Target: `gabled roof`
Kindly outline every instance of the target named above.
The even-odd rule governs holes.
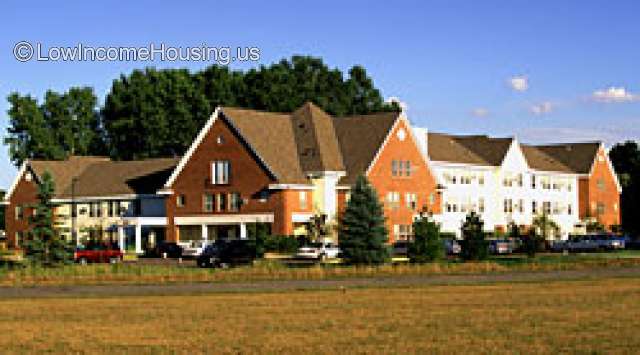
[[[71,198],[72,178],[77,178],[74,188],[76,197],[98,197],[137,194],[151,194],[156,192],[162,185],[177,164],[177,158],[167,158],[130,161],[113,161],[106,157],[92,157],[72,156],[65,160],[57,161],[34,160],[26,163],[39,179],[47,171],[52,175],[56,187],[55,198]]]
[[[336,136],[339,143],[340,149],[347,175],[341,179],[340,184],[350,184],[354,183],[358,175],[364,174],[375,157],[379,149],[384,142],[388,134],[399,117],[399,113],[395,112],[386,112],[377,114],[363,115],[357,115],[345,117],[335,118],[333,122]]]
[[[597,152],[601,145],[601,142],[586,142],[584,143],[571,143],[548,145],[537,145],[534,147],[543,152],[548,156],[554,159],[567,167],[573,172],[579,174],[590,174],[591,168],[596,157]]]
[[[395,112],[345,117],[332,117],[312,103],[308,102],[291,113],[276,113],[229,107],[219,107],[207,122],[164,186],[168,190],[173,182],[214,123],[218,119],[222,119],[229,124],[280,184],[308,184],[308,174],[330,171],[347,173],[340,183],[352,183],[358,174],[365,173],[395,122],[399,117],[399,113]]]
[[[548,154],[544,151],[535,146],[527,145],[521,145],[522,151],[528,164],[531,169],[542,171],[569,173],[576,173],[571,168],[564,164],[559,160]]]
[[[493,138],[482,135],[453,135],[429,132],[427,135],[427,149],[429,157],[432,161],[436,161],[487,166],[500,166],[513,142],[513,138]]]

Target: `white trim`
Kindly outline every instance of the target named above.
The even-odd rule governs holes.
[[[609,169],[612,174],[619,194],[622,192],[622,188],[618,178],[618,176],[610,160],[609,156],[609,152],[606,148],[602,142],[601,141],[598,151],[599,152],[601,148],[604,152],[605,160],[607,164]],[[595,165],[595,161],[597,160],[597,156],[596,156],[593,163],[592,162],[592,167],[589,174],[590,176],[593,172],[593,169]]]
[[[162,189],[157,191],[156,194],[158,195],[169,196],[174,194],[174,193],[173,189],[168,189],[164,188]]]
[[[310,221],[313,216],[313,213],[292,213],[292,222],[295,223],[305,223]]]
[[[122,220],[127,222],[131,225],[156,226],[167,226],[167,217],[122,217]]]
[[[397,126],[399,124],[402,113],[398,113],[398,114],[393,124],[387,133],[382,143],[378,148],[374,157],[370,163],[365,171],[365,175],[368,176],[370,172],[370,171],[375,165],[386,145],[391,138],[393,132]]]
[[[174,223],[176,226],[185,225],[200,225],[204,224],[219,225],[231,224],[250,223],[273,223],[274,219],[274,213],[257,213],[255,214],[237,214],[215,215],[193,216],[188,216],[174,217]]]
[[[340,186],[336,186],[336,190],[350,190],[351,188],[351,186],[343,185],[338,185]]]
[[[175,181],[178,176],[182,171],[191,157],[194,153],[196,149],[201,143],[210,129],[217,119],[220,112],[220,107],[216,107],[216,108],[208,120],[198,134],[196,138],[192,143],[187,151],[183,156],[165,184],[164,185],[165,188],[170,188]]]
[[[314,185],[297,184],[269,184],[268,187],[271,190],[314,190]]]
[[[51,202],[58,203],[70,203],[72,202],[77,203],[81,203],[87,201],[98,201],[119,200],[144,199],[161,199],[165,197],[160,195],[154,194],[124,194],[122,195],[100,196],[82,196],[74,197],[74,199],[68,198],[53,198]]]
[[[186,152],[180,160],[178,164],[167,181],[164,185],[164,189],[170,189],[175,181],[195,152],[197,148],[202,142],[213,125],[217,120],[220,114],[225,115],[222,107],[218,105],[214,111]],[[242,135],[240,131],[229,118],[227,122],[248,146],[251,151],[272,176],[277,178],[277,176],[264,160]]]
[[[16,177],[7,191],[4,197],[4,202],[7,204],[11,203],[10,202],[10,198],[12,194],[17,187],[17,186],[25,172],[26,172],[27,166],[30,162],[26,159],[22,164],[20,168]]]

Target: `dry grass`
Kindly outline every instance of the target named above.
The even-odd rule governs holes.
[[[356,353],[406,352],[410,353],[451,352],[550,353],[564,352],[595,353],[634,353],[640,346],[637,330],[640,325],[640,279],[612,279],[608,280],[533,284],[508,284],[485,286],[445,286],[418,288],[364,289],[320,291],[256,294],[224,294],[200,296],[13,300],[0,301],[0,349],[4,352],[52,352],[211,353]]]
[[[83,266],[75,265],[52,269],[0,269],[0,286],[66,285],[117,284],[150,284],[204,282],[233,282],[279,280],[317,280],[351,278],[462,274],[538,271],[579,270],[602,268],[631,267],[640,265],[640,258],[606,258],[554,257],[550,259],[539,259],[535,261],[506,262],[497,260],[493,261],[473,263],[444,262],[419,265],[401,264],[372,267],[320,266],[289,268],[277,262],[261,262],[254,266],[239,267],[229,270],[201,269],[194,267],[178,267],[174,265],[156,265],[124,264],[116,265],[100,264]]]

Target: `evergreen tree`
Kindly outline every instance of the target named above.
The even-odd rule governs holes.
[[[464,260],[485,260],[488,255],[488,244],[485,239],[485,235],[483,228],[484,223],[481,219],[479,215],[474,212],[470,212],[466,217],[461,229],[463,239],[461,242],[461,255]]]
[[[413,226],[414,239],[413,243],[410,243],[408,249],[408,256],[412,263],[419,263],[432,262],[444,258],[444,249],[443,242],[440,236],[440,227],[428,214],[422,213],[419,218],[414,221]]]
[[[30,228],[25,241],[25,256],[34,264],[46,266],[54,266],[69,262],[71,258],[73,251],[71,244],[61,237],[55,227],[53,214],[56,206],[51,201],[54,195],[55,185],[52,177],[47,171],[41,176],[37,196],[38,202],[33,207],[33,213],[29,220]]]
[[[388,239],[388,232],[385,225],[385,219],[382,206],[378,199],[377,193],[364,176],[359,176],[351,191],[351,196],[341,221],[339,232],[339,241],[343,256],[346,262],[352,264],[380,264],[389,258],[389,251],[386,243]]]

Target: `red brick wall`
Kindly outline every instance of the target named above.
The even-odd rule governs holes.
[[[37,184],[32,181],[27,181],[22,175],[19,181],[11,196],[9,205],[6,206],[5,213],[6,230],[9,246],[12,248],[20,247],[22,241],[18,241],[18,245],[16,245],[16,232],[25,232],[28,228],[28,216],[32,213],[32,209],[26,207],[24,210],[22,219],[17,220],[15,214],[16,206],[33,205],[37,200]]]
[[[583,218],[588,215],[595,218],[607,227],[620,224],[620,199],[615,180],[615,172],[610,168],[606,158],[606,152],[601,148],[598,152],[598,156],[595,160],[590,177],[581,179],[579,186],[580,211]],[[604,204],[604,214],[597,214],[597,207],[598,203]],[[602,185],[598,184],[602,181]]]
[[[431,174],[417,145],[410,135],[410,129],[405,121],[400,121],[394,129],[388,141],[368,175],[369,180],[377,191],[381,201],[385,203],[385,213],[390,242],[394,242],[393,233],[393,224],[400,224],[411,225],[413,220],[413,216],[425,206],[434,213],[440,213],[440,207],[439,196],[435,193],[436,185],[435,177]],[[392,160],[411,160],[412,173],[410,177],[392,177]],[[386,203],[386,195],[391,191],[400,193],[400,201],[397,209],[391,209]],[[417,193],[417,211],[407,207],[406,198],[406,193]],[[401,129],[405,131],[405,140],[400,140],[397,133]],[[434,204],[429,203],[429,196],[433,193],[435,200]]]
[[[171,187],[174,193],[166,199],[166,209],[168,222],[167,233],[167,240],[178,240],[177,229],[173,224],[173,218],[179,216],[197,216],[223,214],[274,213],[274,223],[272,229],[273,234],[291,234],[293,230],[291,219],[291,212],[300,211],[298,191],[272,191],[266,203],[259,201],[258,193],[270,184],[275,182],[242,142],[222,119],[218,119],[211,128]],[[205,193],[230,193],[238,191],[245,202],[238,212],[203,212],[203,197]],[[230,181],[229,185],[211,185],[207,180],[211,178],[211,163],[217,160],[229,160],[231,165]],[[176,207],[177,196],[183,194],[186,198],[186,203],[184,207]],[[307,192],[307,198],[308,206],[305,212],[311,212],[312,200],[311,193]],[[221,135],[223,143],[218,145],[217,140]]]

